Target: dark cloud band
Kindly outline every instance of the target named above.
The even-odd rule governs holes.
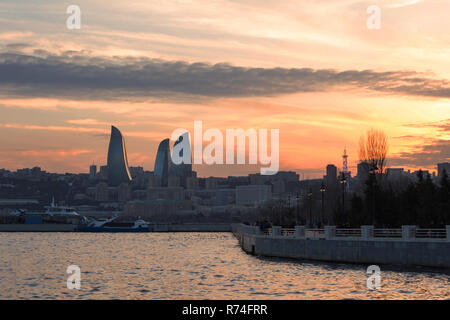
[[[418,167],[423,166],[427,167],[436,165],[436,163],[442,162],[446,162],[450,161],[450,141],[436,139],[428,144],[423,145],[411,152],[403,152],[396,156],[389,159],[388,160],[389,165],[398,166],[414,166]]]
[[[10,52],[0,53],[0,91],[5,96],[36,97],[62,97],[80,100],[91,99],[111,100],[160,98],[168,100],[231,97],[272,96],[291,93],[328,91],[343,87],[361,88],[385,93],[429,97],[450,98],[450,84],[448,80],[432,78],[421,73],[406,71],[377,72],[370,70],[358,71],[354,70],[340,71],[329,69],[314,70],[307,68],[248,68],[223,64],[189,63],[181,61],[167,61],[147,58],[125,57],[94,57],[85,52],[68,52],[58,55],[51,54],[43,51],[36,51],[33,55]]]

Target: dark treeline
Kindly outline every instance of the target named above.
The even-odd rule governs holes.
[[[342,228],[358,228],[362,225],[374,225],[378,228],[398,228],[404,225],[417,225],[422,228],[443,228],[450,223],[450,180],[445,170],[438,182],[433,182],[431,176],[419,171],[414,181],[407,179],[399,181],[388,179],[386,175],[370,174],[368,179],[351,192],[347,192],[339,185],[329,187],[322,199],[317,187],[311,189],[310,197],[306,196],[300,199],[297,205],[288,204],[287,200],[274,200],[258,207],[241,216],[242,221],[253,223],[259,223],[266,222],[270,225],[278,225],[291,228],[298,224],[314,228],[320,228],[326,225],[335,225]]]
[[[432,228],[443,227],[450,224],[450,182],[447,174],[444,170],[442,177],[439,180],[439,184],[434,184],[429,174],[424,177],[423,172],[419,170],[416,181],[409,183],[406,188],[396,188],[391,184],[382,180],[386,177],[371,175],[365,184],[364,192],[361,194],[355,194],[349,198],[348,211],[337,210],[336,215],[336,223],[338,226],[357,227],[361,225],[369,225],[373,224],[378,227],[399,227],[402,225],[417,225],[423,228]]]
[[[386,161],[389,147],[388,138],[382,130],[369,129],[366,134],[360,137],[358,175],[357,179],[352,179],[344,169],[337,178],[335,166],[327,167],[327,174],[322,180],[318,179],[304,181],[298,185],[299,189],[297,195],[291,194],[295,200],[293,205],[292,198],[275,200],[259,207],[246,217],[250,221],[263,222],[289,227],[299,224],[312,228],[320,228],[326,225],[333,225],[343,228],[358,228],[362,225],[373,225],[378,228],[397,228],[403,225],[416,225],[422,228],[442,228],[446,225],[450,225],[450,183],[447,171],[439,172],[439,181],[433,181],[430,175],[419,170],[416,177],[412,179],[410,175],[399,175],[389,176],[386,172]]]

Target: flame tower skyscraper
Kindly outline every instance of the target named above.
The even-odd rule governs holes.
[[[159,145],[156,157],[154,169],[154,173],[155,175],[160,177],[161,179],[162,186],[167,186],[168,184],[168,180],[170,161],[170,145],[169,147],[170,139],[166,139],[162,141]]]
[[[108,152],[107,164],[108,170],[108,184],[112,186],[116,186],[124,182],[130,182],[132,179],[129,171],[125,143],[125,141],[120,131],[115,127],[111,125],[111,134]]]

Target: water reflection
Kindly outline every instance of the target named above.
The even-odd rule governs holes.
[[[328,264],[256,257],[245,254],[239,247],[235,238],[229,233],[161,233],[127,234],[51,233],[0,233],[0,275],[1,287],[0,298],[5,299],[165,299],[449,299],[450,275],[442,271],[403,271],[399,269],[382,267],[382,289],[374,291],[366,289],[366,265]],[[70,290],[66,288],[66,268],[73,264],[81,266],[81,290]]]

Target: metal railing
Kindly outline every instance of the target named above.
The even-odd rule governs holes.
[[[402,238],[402,229],[389,229],[383,228],[381,229],[374,229],[374,237],[377,238]]]
[[[281,230],[281,234],[282,236],[293,237],[295,236],[295,229],[291,228],[282,228]]]
[[[346,228],[342,229],[336,229],[336,237],[361,237],[361,229],[359,228]]]
[[[446,238],[447,234],[446,233],[446,229],[417,229],[415,235],[416,238],[439,238],[443,239]]]
[[[425,229],[418,228],[409,232],[404,233],[401,228],[386,228],[372,229],[372,235],[365,238],[386,239],[409,239],[413,238],[421,240],[433,239],[434,240],[444,240],[449,238],[448,226],[447,229],[431,229],[423,228]],[[363,238],[362,229],[360,228],[332,228],[331,234],[329,230],[326,237],[325,229],[304,228],[304,237],[308,239],[323,239],[327,237],[330,238]],[[273,228],[268,228],[261,230],[256,226],[240,225],[238,228],[240,232],[251,234],[257,234],[265,236],[273,236]],[[296,228],[281,228],[277,227],[277,234],[282,237],[290,237],[292,238],[296,236]]]
[[[324,229],[306,229],[305,232],[306,239],[307,238],[324,239],[325,237],[325,233]]]

